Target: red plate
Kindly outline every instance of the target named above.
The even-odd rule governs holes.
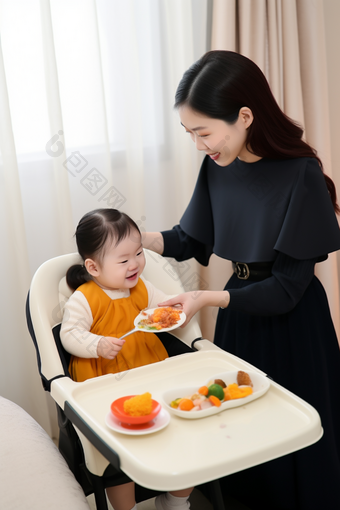
[[[147,423],[154,419],[157,416],[161,409],[161,405],[156,401],[152,399],[152,410],[150,414],[142,416],[131,416],[124,412],[124,402],[129,399],[135,396],[135,395],[128,396],[122,397],[114,401],[111,405],[111,411],[114,416],[121,422],[126,424],[135,425]]]

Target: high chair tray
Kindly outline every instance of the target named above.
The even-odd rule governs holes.
[[[165,428],[146,435],[125,435],[107,426],[106,419],[112,402],[120,396],[150,392],[155,400],[162,403],[162,394],[171,389],[200,385],[215,373],[239,370],[263,373],[240,359],[213,346],[210,350],[205,350],[170,358],[164,361],[118,374],[100,377],[78,384],[65,377],[53,382],[52,395],[76,425],[108,460],[141,486],[163,491],[176,490],[201,484],[273,459],[303,448],[319,440],[323,433],[319,416],[314,408],[276,383],[271,381],[267,392],[252,402],[201,419],[187,420],[171,414],[170,421]]]

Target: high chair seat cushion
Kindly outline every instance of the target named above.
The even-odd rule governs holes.
[[[28,509],[41,510],[89,510],[89,506],[82,490],[53,441],[35,420],[18,405],[0,396],[0,492],[1,508],[8,510]]]

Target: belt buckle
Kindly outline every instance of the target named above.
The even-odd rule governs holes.
[[[248,266],[246,263],[242,263],[236,262],[235,265],[235,271],[238,278],[242,280],[246,280],[248,279],[250,275],[250,271]]]

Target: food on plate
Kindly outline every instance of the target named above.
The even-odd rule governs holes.
[[[181,400],[184,400],[180,397],[176,399],[171,402],[170,405],[172,408],[176,408],[177,409]]]
[[[166,307],[162,308],[157,308],[151,315],[146,312],[141,313],[147,317],[141,320],[138,324],[138,326],[146,329],[153,330],[159,330],[172,327],[177,324],[181,317],[181,310],[176,309],[172,307]]]
[[[243,398],[253,393],[252,387],[250,386],[240,386],[236,383],[233,383],[224,388],[224,400],[229,400],[234,399]]]
[[[180,399],[178,406],[179,409],[185,411],[190,411],[194,406],[194,404],[192,400],[191,399],[183,398],[184,399]]]
[[[249,374],[243,371],[238,371],[237,378],[237,384],[240,386],[250,386],[252,387],[253,385],[251,380]]]
[[[209,397],[209,401],[215,406],[217,407],[221,406],[221,399],[220,399],[217,397],[213,395],[210,395]]]
[[[213,406],[220,407],[223,402],[235,399],[243,398],[253,393],[253,384],[249,375],[245,372],[239,371],[237,375],[237,382],[226,385],[224,381],[220,379],[216,379],[198,389],[196,393],[182,397],[177,398],[170,403],[170,407],[183,411],[189,411],[187,412],[203,410]],[[248,383],[245,385],[239,383],[244,381]]]
[[[208,397],[213,396],[217,397],[220,400],[224,400],[224,395],[223,386],[219,384],[213,383],[215,384],[211,384],[208,388]]]
[[[209,388],[207,386],[203,386],[199,388],[198,393],[202,395],[207,396],[209,391]]]
[[[224,388],[226,387],[226,385],[224,381],[220,379],[215,379],[214,383],[217,384],[218,384]]]
[[[147,392],[141,395],[137,395],[125,401],[123,406],[125,413],[131,416],[145,416],[151,413],[152,409],[152,404],[151,393]]]

